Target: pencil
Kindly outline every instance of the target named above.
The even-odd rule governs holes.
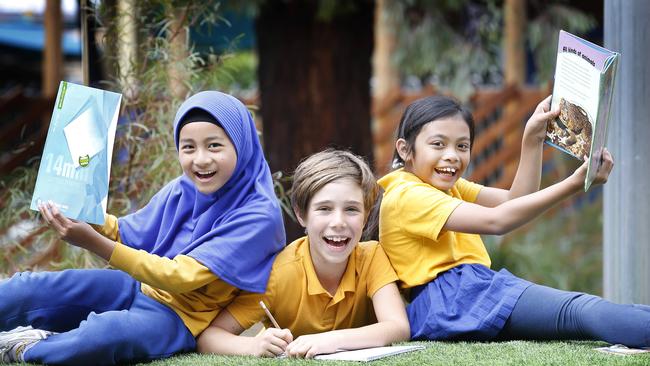
[[[279,325],[271,313],[268,309],[263,301],[260,301],[259,303],[262,308],[265,312],[267,316],[271,321],[276,328],[280,329],[280,327]]]

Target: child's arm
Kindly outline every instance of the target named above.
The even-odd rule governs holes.
[[[507,201],[496,207],[485,207],[478,204],[463,202],[450,214],[443,228],[447,230],[459,232],[481,234],[492,234],[501,235],[509,232],[528,222],[559,202],[581,190],[584,185],[587,167],[587,163],[584,163],[570,176],[562,181],[539,191]],[[603,155],[603,161],[598,171],[593,185],[605,183],[613,167],[613,160],[611,154],[605,149]]]
[[[109,260],[110,265],[127,273],[136,279],[153,287],[173,293],[186,293],[215,281],[217,277],[206,267],[192,257],[185,255],[178,255],[171,259],[146,252],[142,250],[138,250],[117,242]]]
[[[409,340],[410,334],[410,328],[403,303],[396,285],[394,281],[378,289],[372,297],[373,305],[377,319],[377,323],[357,328],[336,330],[322,333],[301,336],[287,346],[286,352],[288,356],[311,358],[318,354],[332,353],[342,349],[348,350],[389,345],[396,342]]]
[[[272,357],[277,356],[286,351],[287,346],[293,339],[291,332],[287,329],[268,328],[256,336],[252,337],[240,336],[244,329],[230,313],[227,309],[223,309],[207,329],[203,331],[197,340],[197,348],[200,353],[212,353],[226,355],[250,355],[266,357]]]
[[[550,105],[551,95],[538,104],[534,112],[531,116],[526,124],[522,140],[521,154],[516,174],[510,189],[508,190],[490,187],[483,187],[474,203],[488,207],[495,207],[507,201],[539,190],[541,179],[541,172],[543,157],[543,144],[546,134],[547,121],[558,116],[560,110],[550,111]]]
[[[41,214],[50,227],[56,231],[62,239],[71,244],[88,250],[108,261],[112,253],[115,246],[115,242],[96,231],[87,223],[70,219],[61,214],[57,207],[50,202],[39,204],[39,210]]]
[[[187,292],[203,286],[215,280],[216,276],[207,268],[192,258],[184,255],[180,255],[172,259],[158,256],[141,250],[137,250],[116,242],[102,235],[86,223],[70,219],[62,215],[56,207],[48,203],[40,206],[39,210],[50,227],[57,231],[61,238],[71,244],[91,251],[107,261],[115,267],[126,272],[138,280],[160,289],[171,292],[180,293]]]

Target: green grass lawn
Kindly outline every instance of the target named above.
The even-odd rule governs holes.
[[[593,348],[604,346],[606,343],[578,341],[530,342],[524,341],[513,341],[509,342],[472,343],[464,342],[411,342],[403,344],[423,344],[427,349],[389,357],[371,362],[372,366],[393,365],[528,365],[650,365],[650,353],[637,355],[622,356],[598,352]],[[192,353],[177,356],[163,360],[140,364],[144,366],[168,366],[185,365],[189,366],[214,365],[332,365],[358,365],[363,364],[358,362],[325,361],[294,359],[274,359],[238,356],[234,357],[207,355]]]
[[[536,342],[513,341],[500,343],[434,342],[410,342],[425,345],[427,349],[394,356],[371,362],[372,366],[391,365],[546,365],[650,365],[650,354],[624,356],[605,354],[592,349],[606,344],[605,343],[576,341],[554,342]],[[336,365],[342,364],[359,365],[359,362],[324,361],[289,359],[267,359],[251,357],[231,357],[208,355],[188,354],[142,365],[160,366],[177,365],[301,365],[327,364]]]

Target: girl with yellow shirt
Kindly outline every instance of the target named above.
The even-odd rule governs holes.
[[[55,364],[111,364],[150,360],[196,349],[195,337],[205,329],[219,312],[241,290],[264,292],[275,254],[284,246],[284,231],[280,210],[274,192],[269,168],[264,158],[251,115],[243,104],[232,96],[214,91],[205,91],[192,96],[181,105],[174,120],[174,137],[183,174],[161,189],[144,208],[119,219],[108,214],[105,225],[95,230],[88,224],[67,219],[52,204],[41,205],[40,212],[50,226],[68,243],[94,252],[121,271],[105,269],[31,273],[19,273],[0,283],[0,331],[30,325],[36,328],[0,334],[0,360]]]
[[[399,277],[401,286],[410,290],[410,303],[407,308],[412,338],[438,340],[555,339],[582,339],[601,340],[636,347],[650,346],[650,307],[641,305],[618,305],[588,294],[562,291],[530,283],[503,270],[497,272],[490,269],[490,259],[479,235],[502,235],[528,222],[557,203],[580,191],[585,180],[586,164],[582,165],[569,177],[540,191],[542,152],[547,122],[558,115],[558,111],[550,111],[550,97],[540,103],[525,126],[520,161],[513,184],[509,190],[486,187],[461,179],[469,164],[474,134],[473,116],[466,109],[450,98],[435,96],[417,100],[407,107],[400,122],[396,144],[395,163],[399,168],[380,179],[379,183],[385,190],[380,208],[379,239]],[[612,156],[606,149],[594,183],[601,184],[605,182],[613,166]]]
[[[378,187],[371,171],[363,160],[348,151],[327,150],[313,155],[301,163],[295,171],[291,193],[292,206],[301,225],[305,227],[307,235],[291,243],[276,257],[265,295],[242,293],[213,322],[198,339],[199,352],[238,355],[274,356],[284,353],[290,357],[312,357],[318,354],[385,345],[409,339],[409,328],[403,303],[395,283],[397,277],[385,254],[377,242],[359,242],[369,212],[378,194]],[[238,336],[242,331],[266,317],[259,301],[264,301],[282,329],[272,328],[266,318],[267,329],[255,337]]]

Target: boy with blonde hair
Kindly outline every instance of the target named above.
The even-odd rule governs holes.
[[[276,356],[285,352],[287,356],[310,358],[318,354],[335,352],[340,349],[355,349],[385,345],[408,339],[410,331],[402,300],[395,283],[397,277],[381,247],[375,241],[359,242],[369,212],[378,195],[379,190],[372,172],[362,159],[346,151],[326,150],[306,158],[296,169],[291,194],[292,205],[300,224],[305,227],[307,235],[289,244],[276,258],[265,295],[242,293],[221,313],[198,339],[198,348],[200,352],[236,355]],[[267,329],[254,337],[238,336],[243,330],[266,317],[259,301],[265,302],[282,329],[272,328],[266,318]]]

